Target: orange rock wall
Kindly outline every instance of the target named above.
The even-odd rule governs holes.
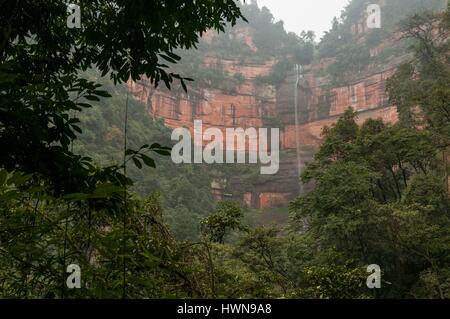
[[[259,196],[259,208],[263,209],[273,207],[281,206],[285,204],[290,201],[289,195],[291,194],[287,193],[261,193]]]
[[[306,68],[298,91],[299,101],[299,125],[295,125],[294,94],[294,77],[290,76],[281,87],[277,88],[267,85],[255,85],[254,78],[270,74],[276,61],[270,60],[263,63],[244,63],[240,61],[220,59],[213,56],[205,56],[203,62],[205,66],[222,68],[230,77],[240,73],[245,80],[239,85],[227,86],[221,88],[201,87],[191,88],[187,94],[180,90],[154,89],[147,79],[136,82],[128,82],[129,89],[136,99],[144,103],[151,117],[164,119],[166,125],[172,128],[185,127],[189,129],[194,137],[194,120],[202,120],[203,131],[209,128],[219,128],[225,137],[227,128],[257,128],[266,127],[265,119],[269,116],[278,116],[284,124],[280,131],[280,146],[282,150],[295,150],[298,146],[302,149],[317,149],[322,140],[322,131],[325,126],[331,126],[348,107],[353,107],[358,113],[358,124],[370,118],[380,118],[387,123],[394,123],[398,121],[397,107],[390,105],[386,91],[386,80],[394,74],[397,61],[393,61],[391,66],[382,71],[370,71],[358,81],[349,85],[331,86],[327,77],[319,76],[334,59],[327,59]],[[297,172],[299,163],[294,152],[290,152],[289,158],[282,161],[279,173],[270,181],[260,185],[254,185],[242,194],[235,194],[245,205],[263,209],[287,204],[293,197],[298,196],[299,189]],[[241,37],[251,49],[256,50],[252,41],[243,31],[234,35]],[[382,44],[370,53],[375,56],[385,49],[386,45]],[[213,189],[214,197],[219,199],[223,196],[222,189]],[[245,150],[256,151],[250,147],[256,141],[246,141]],[[209,32],[205,35],[207,42],[212,42],[214,35]],[[328,107],[326,115],[318,109],[325,103]],[[239,176],[233,181],[239,183]],[[309,161],[313,153],[307,155]]]
[[[270,61],[260,65],[242,63],[230,60],[221,60],[211,57],[206,57],[204,63],[208,66],[220,64],[230,76],[239,73],[243,75],[245,81],[231,92],[222,89],[206,88],[198,90],[190,89],[188,95],[182,91],[169,91],[165,89],[153,89],[148,80],[142,80],[138,82],[128,82],[129,88],[135,98],[145,103],[151,116],[164,119],[166,125],[172,128],[187,127],[194,134],[194,120],[201,120],[203,124],[203,130],[214,127],[220,129],[225,136],[227,128],[241,128],[245,129],[250,127],[259,128],[263,127],[263,113],[274,113],[276,105],[275,98],[269,95],[263,96],[264,92],[260,93],[261,89],[254,86],[253,80],[258,76],[265,76],[271,72],[274,62]]]
[[[137,83],[129,83],[129,87],[136,98],[147,104],[149,112],[154,117],[163,118],[168,126],[173,128],[182,127],[190,128],[192,133],[194,120],[202,120],[204,129],[215,127],[221,129],[225,135],[226,128],[240,127],[245,129],[249,127],[264,128],[263,115],[276,112],[276,102],[275,97],[262,103],[256,97],[249,94],[242,94],[230,95],[220,90],[212,89],[205,89],[200,92],[192,92],[187,95],[183,93],[176,94],[163,90],[153,90],[146,81]],[[314,114],[310,115],[312,119],[308,123],[299,125],[297,129],[301,145],[319,145],[321,139],[320,134],[324,125],[331,125],[351,105],[359,114],[359,119],[376,118],[381,118],[387,122],[394,123],[398,119],[395,107],[389,105],[387,96],[385,92],[385,82],[394,71],[392,70],[371,76],[363,81],[350,86],[340,87],[331,89],[331,101],[330,116],[325,119],[314,119]],[[288,149],[295,148],[295,125],[287,123],[281,133],[281,149]],[[313,89],[312,97],[310,98],[313,109],[325,92],[321,88]]]
[[[282,149],[296,149],[296,135],[301,146],[308,145],[320,145],[322,138],[322,131],[325,126],[330,126],[338,120],[338,115],[327,119],[319,120],[304,124],[299,125],[298,128],[294,125],[286,126],[281,137],[281,141]],[[361,112],[357,116],[357,123],[361,125],[365,121],[370,118],[375,119],[381,119],[386,123],[394,123],[398,121],[398,114],[395,105]]]

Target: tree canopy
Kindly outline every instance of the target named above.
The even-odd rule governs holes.
[[[96,1],[82,2],[81,28],[68,28],[66,24],[68,15],[65,2],[39,0],[41,1],[2,2],[0,54],[1,63],[0,72],[1,100],[0,119],[0,146],[3,150],[0,156],[0,164],[8,170],[18,169],[27,173],[38,173],[53,185],[55,192],[63,194],[93,188],[99,178],[126,185],[126,179],[113,168],[95,170],[90,159],[77,156],[70,151],[70,143],[81,133],[77,113],[90,106],[89,102],[110,96],[94,81],[88,81],[80,76],[80,72],[93,68],[98,69],[103,76],[108,75],[117,83],[138,79],[145,74],[156,87],[161,81],[169,88],[174,79],[178,79],[186,90],[185,78],[167,71],[167,62],[176,63],[180,58],[173,51],[179,48],[189,49],[196,46],[202,33],[209,29],[223,31],[226,23],[235,24],[238,19],[243,18],[238,5],[232,0],[202,1]]]

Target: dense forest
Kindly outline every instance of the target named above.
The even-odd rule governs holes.
[[[65,27],[66,5],[61,1],[2,2],[0,58],[0,298],[441,298],[450,298],[450,207],[448,183],[448,151],[450,144],[450,6],[443,6],[444,1],[387,1],[389,15],[383,28],[369,33],[363,46],[350,36],[350,26],[357,21],[367,1],[352,0],[319,43],[312,32],[288,33],[267,9],[253,4],[238,4],[233,0],[184,2],[184,7],[177,1],[140,1],[92,2],[84,6],[84,27],[78,31]],[[147,76],[155,86],[165,86],[167,90],[188,90],[198,85],[215,86],[225,83],[239,83],[240,79],[202,65],[199,52],[209,50],[224,58],[231,56],[255,61],[273,58],[278,60],[271,75],[254,80],[279,86],[295,63],[306,65],[324,58],[335,58],[327,71],[335,81],[345,82],[373,61],[367,51],[394,32],[402,32],[404,40],[391,54],[407,51],[413,58],[400,65],[386,87],[392,103],[397,106],[400,121],[393,126],[373,118],[357,126],[357,113],[350,107],[333,126],[323,128],[323,144],[302,175],[303,182],[314,182],[315,189],[289,203],[289,223],[280,225],[260,225],[257,212],[232,201],[215,201],[211,193],[211,181],[218,176],[240,176],[244,179],[259,178],[257,167],[245,165],[176,165],[170,160],[171,132],[162,121],[149,117],[145,108],[130,96],[125,82]],[[382,271],[382,289],[367,289],[367,265],[379,264]],[[236,37],[229,36],[236,27],[248,27],[258,51],[249,54],[249,48]],[[67,289],[68,265],[80,265],[82,289]],[[219,32],[209,45],[198,36],[211,28]]]

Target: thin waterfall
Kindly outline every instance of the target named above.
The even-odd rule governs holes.
[[[298,95],[298,91],[300,76],[300,67],[297,63],[296,66],[296,78],[294,90],[294,99],[295,121],[295,133],[297,160],[297,171],[298,175],[299,191],[299,195],[303,194],[302,193],[301,172],[301,165],[300,146],[298,137],[299,133],[299,128]]]

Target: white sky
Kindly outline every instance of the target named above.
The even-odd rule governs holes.
[[[341,11],[348,4],[349,0],[257,0],[259,7],[265,6],[269,8],[276,20],[283,20],[286,31],[294,32],[298,34],[302,31],[313,30],[316,34],[316,40],[320,40],[323,33],[331,28],[331,23],[334,16],[340,17]],[[247,0],[249,2],[250,4],[251,0]]]

